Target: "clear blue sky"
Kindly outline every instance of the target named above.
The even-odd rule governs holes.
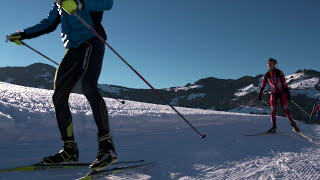
[[[263,1],[251,0],[134,0],[114,0],[113,10],[105,12],[102,24],[105,28],[108,35],[108,42],[156,88],[163,88],[175,86],[183,86],[189,83],[193,83],[201,78],[212,77],[236,79],[246,75],[253,76],[267,72],[266,61],[270,56],[279,60],[279,67],[286,74],[294,73],[297,69],[314,69],[320,71],[320,0],[314,0],[268,0]],[[12,33],[18,29],[23,29],[34,25],[47,16],[52,6],[53,1],[35,0],[23,1],[19,0],[9,0],[1,7],[0,16],[0,37],[4,39],[0,43],[0,66],[25,66],[36,62],[51,63],[24,47],[9,43],[5,43],[5,36]],[[132,71],[109,50],[107,50],[105,56],[99,83],[118,85],[137,88],[149,88]],[[65,50],[61,41],[60,34],[60,25],[55,32],[25,42],[42,52],[53,59],[59,62],[64,54]]]

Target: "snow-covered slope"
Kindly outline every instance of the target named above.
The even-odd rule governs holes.
[[[291,75],[286,76],[286,82],[287,82],[292,94],[295,95],[300,94],[304,94],[311,98],[315,98],[320,96],[320,91],[319,91],[315,88],[319,82],[319,77],[314,77],[308,78],[305,73],[301,72],[300,73],[296,73]],[[262,82],[262,78],[259,81],[259,86],[257,87],[252,84],[242,88],[238,90],[238,92],[234,94],[237,98],[238,97],[244,96],[252,92],[258,92]],[[269,87],[266,87],[265,91],[267,91]]]
[[[181,91],[186,91],[192,89],[199,89],[204,87],[200,85],[189,85],[191,86],[183,87],[176,87],[164,89],[167,91],[172,91],[172,90],[176,91],[183,90]]]
[[[305,76],[306,75],[302,72],[298,73],[293,73],[295,74],[285,76],[287,84],[288,83],[292,82],[290,81],[295,81],[303,79]]]
[[[123,91],[128,91],[128,89],[124,88],[109,86],[111,85],[105,85],[107,84],[101,85],[99,83],[98,88],[105,92],[113,93],[120,96],[120,92]]]
[[[239,89],[239,91],[234,95],[237,97],[244,96],[252,92],[256,92],[259,91],[259,87],[256,87],[252,84],[249,85],[243,88]]]
[[[289,87],[291,90],[292,95],[303,94],[310,98],[315,98],[320,97],[320,91],[316,89],[317,84],[319,84],[319,77],[309,77],[303,72],[299,72],[301,73],[297,73],[290,75],[286,76],[286,82],[288,83]]]
[[[303,89],[314,88],[319,82],[319,78],[317,77],[312,78],[298,81],[295,82],[290,84],[289,87],[293,89]]]
[[[262,116],[194,109],[178,108],[181,113],[202,132],[207,134],[207,139],[202,139],[182,120],[167,106],[127,101],[124,106],[115,100],[106,98],[106,103],[109,109],[111,130],[120,160],[133,160],[144,159],[149,161],[158,160],[155,165],[106,177],[101,179],[153,179],[157,180],[170,179],[190,180],[225,179],[319,179],[320,145],[307,141],[291,131],[288,121],[284,118],[278,117],[278,131],[287,133],[274,135],[249,137],[243,135],[267,131],[270,126],[269,116]],[[62,146],[51,99],[53,91],[24,87],[0,82],[0,168],[30,164],[40,161],[41,157],[55,153]],[[79,146],[81,162],[90,162],[94,160],[97,151],[96,134],[96,129],[89,104],[83,95],[71,94],[69,101],[73,116],[75,136]],[[26,179],[41,180],[49,179],[54,180],[58,179],[69,180],[85,175],[87,168],[77,168],[73,169],[56,169],[32,172],[22,172],[0,173],[0,180]],[[302,131],[313,137],[315,141],[319,140],[320,126],[305,125],[297,122]]]

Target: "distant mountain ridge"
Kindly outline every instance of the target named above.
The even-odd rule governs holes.
[[[254,77],[249,76],[245,76],[238,79],[220,79],[212,77],[201,79],[193,84],[189,83],[183,87],[173,87],[159,90],[170,102],[172,105],[186,107],[206,109],[212,109],[224,111],[251,113],[270,113],[270,109],[261,102],[256,100],[263,75],[261,74]],[[36,63],[25,67],[4,67],[0,68],[0,81],[6,82],[19,85],[47,89],[53,89],[53,83],[56,69],[52,66],[40,63]],[[298,70],[295,74],[285,76],[293,98],[301,107],[307,111],[311,111],[313,103],[317,97],[320,97],[320,72],[313,70]],[[149,89],[137,89],[111,85],[103,84],[99,84],[98,86],[102,95],[106,97],[152,103],[159,104],[163,104],[162,100]],[[296,119],[307,119],[306,115],[290,103],[293,114]],[[80,83],[74,88],[73,92],[77,93],[81,93]],[[269,95],[267,92],[263,98],[268,102]],[[279,105],[278,115],[284,115]],[[269,91],[267,85],[265,92]]]
[[[0,70],[0,81],[24,86],[40,88],[47,89],[52,89],[53,87],[53,83],[56,69],[52,66],[45,64],[40,63],[36,63],[25,67],[1,67]]]

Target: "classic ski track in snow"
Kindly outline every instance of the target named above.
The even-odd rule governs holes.
[[[274,155],[271,159],[268,157],[261,157],[250,159],[240,163],[236,162],[227,162],[218,166],[197,168],[202,170],[201,171],[200,175],[196,177],[185,177],[181,179],[196,180],[194,179],[201,180],[209,179],[222,180],[224,179],[229,180],[238,180],[253,179],[251,180],[260,179],[320,179],[320,152],[318,149],[315,153],[313,149],[305,149],[306,152],[302,153],[284,152],[286,153],[276,153],[271,150],[272,154]]]

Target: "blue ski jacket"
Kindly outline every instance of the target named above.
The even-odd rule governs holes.
[[[76,48],[85,41],[95,36],[89,29],[85,26],[74,16],[70,15],[66,12],[58,5],[54,2],[53,7],[49,13],[48,17],[44,19],[38,24],[23,30],[25,33],[25,38],[28,39],[32,38],[37,37],[44,34],[49,33],[55,30],[60,23],[62,32],[61,34],[63,43],[66,48]],[[108,10],[112,9],[113,4],[113,0],[82,0],[84,6],[82,10],[77,10],[78,15],[81,17],[92,27],[106,40],[106,35],[104,30],[101,24],[103,13],[102,11]]]

